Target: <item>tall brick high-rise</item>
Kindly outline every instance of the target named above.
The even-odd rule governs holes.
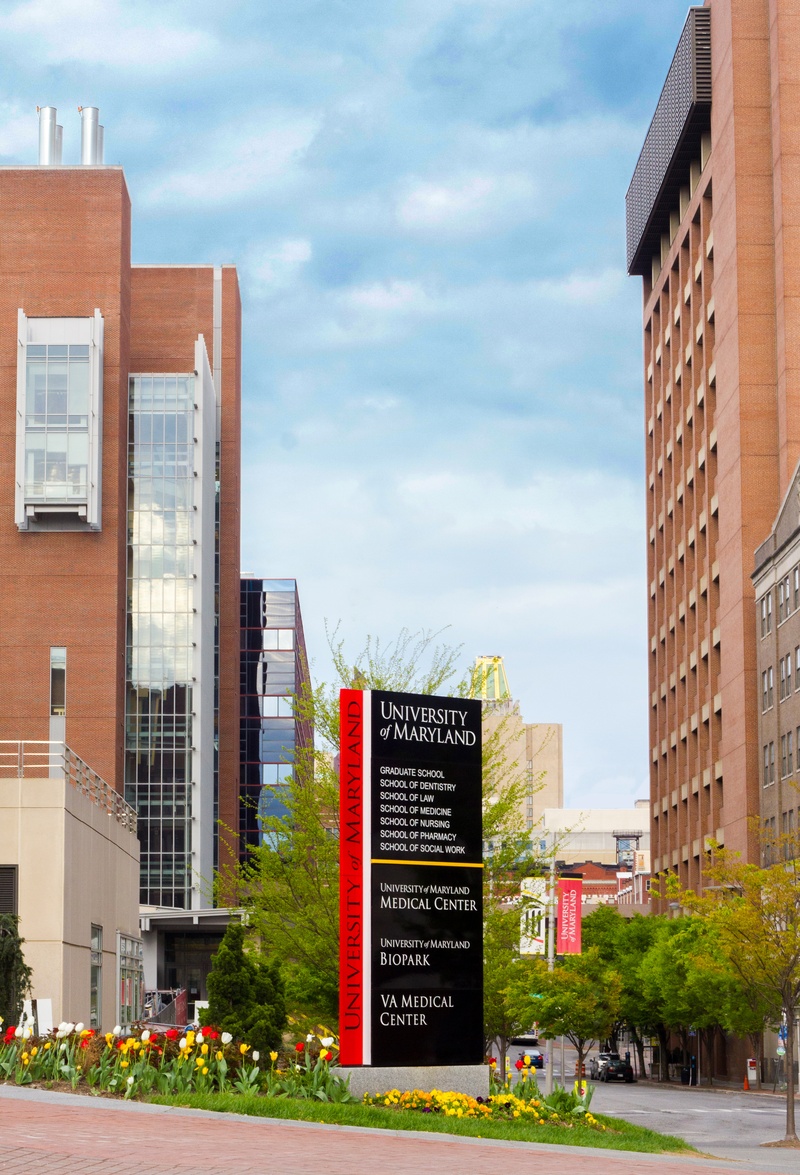
[[[130,202],[122,168],[103,165],[96,109],[83,108],[82,165],[62,165],[54,109],[40,113],[40,166],[0,168],[0,739],[63,740],[139,810],[143,903],[193,909],[208,903],[216,850],[217,817],[230,828],[238,822],[239,761],[240,308],[236,270],[229,266],[133,266],[130,257]]]
[[[756,548],[767,538],[800,454],[800,324],[796,262],[800,260],[800,14],[791,0],[712,0],[691,8],[627,194],[628,269],[643,278],[647,473],[652,839],[653,871],[676,871],[684,883],[698,885],[705,839],[713,836],[751,860],[759,853],[751,820],[760,810],[760,787],[755,619],[751,576]]]

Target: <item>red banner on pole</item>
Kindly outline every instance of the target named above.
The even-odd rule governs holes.
[[[557,954],[581,954],[582,877],[581,877],[561,877],[558,881]]]

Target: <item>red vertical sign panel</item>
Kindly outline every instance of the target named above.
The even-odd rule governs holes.
[[[582,879],[573,877],[561,877],[558,882],[557,954],[581,954],[581,946]]]
[[[369,983],[369,960],[365,959],[365,918],[368,912],[369,896],[364,894],[364,851],[368,841],[364,826],[364,778],[364,700],[362,691],[342,690],[340,696],[340,1060],[343,1065],[363,1064],[365,1021],[364,983]]]

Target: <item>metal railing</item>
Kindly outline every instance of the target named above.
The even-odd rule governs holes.
[[[117,792],[63,742],[53,742],[42,740],[0,740],[0,778],[63,778],[97,806],[113,816],[122,827],[135,834],[137,829],[137,817],[135,809]]]

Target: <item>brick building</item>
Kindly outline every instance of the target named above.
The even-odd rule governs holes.
[[[761,794],[760,704],[752,572],[754,551],[768,537],[800,456],[800,368],[797,345],[798,182],[800,103],[796,64],[800,35],[796,6],[785,0],[712,0],[691,8],[626,197],[628,270],[642,278],[646,420],[649,608],[651,799],[653,873],[674,870],[685,884],[699,885],[702,854],[709,836],[755,860],[759,849],[750,818],[759,813]]]
[[[103,165],[96,109],[83,109],[82,165],[62,165],[54,109],[40,113],[40,166],[0,168],[0,697],[0,738],[64,742],[137,809],[141,856],[141,901],[154,906],[196,908],[208,903],[215,859],[217,818],[234,829],[239,818],[239,694],[240,306],[236,270],[229,266],[143,266],[130,264],[131,205],[122,169]]]

